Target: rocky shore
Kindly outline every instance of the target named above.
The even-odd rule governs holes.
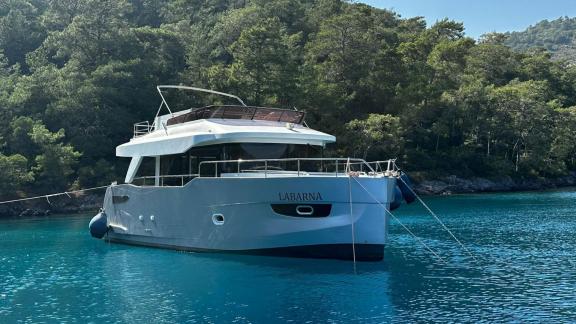
[[[514,179],[508,176],[490,179],[477,177],[466,179],[458,177],[453,175],[438,179],[432,180],[425,180],[414,184],[414,189],[418,194],[425,195],[444,195],[466,193],[499,192],[528,191],[546,190],[564,187],[576,186],[576,171],[566,176],[557,178]]]
[[[558,178],[534,179],[514,179],[510,177],[504,177],[492,179],[478,177],[470,178],[461,178],[454,175],[432,180],[423,180],[419,182],[414,181],[414,190],[421,195],[445,195],[467,193],[500,192],[527,191],[547,190],[556,188],[576,186],[576,171],[566,176]],[[95,213],[101,208],[104,195],[104,191],[97,193],[66,195],[44,199],[0,205],[0,217],[42,217],[57,214]]]
[[[95,213],[101,208],[104,195],[104,190],[100,193],[80,194],[70,194],[70,196],[64,195],[47,199],[40,199],[23,202],[18,202],[0,205],[0,217],[43,217],[55,214]]]

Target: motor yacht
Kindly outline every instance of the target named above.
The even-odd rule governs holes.
[[[134,138],[116,148],[116,156],[131,159],[123,184],[111,184],[107,189],[101,211],[90,223],[91,235],[114,242],[199,252],[216,252],[356,260],[382,260],[386,240],[390,208],[399,202],[397,180],[400,174],[392,161],[367,162],[361,159],[324,157],[324,148],[337,140],[334,136],[309,128],[305,122],[305,111],[248,106],[236,95],[186,86],[157,86],[162,103],[153,121],[134,124]],[[173,112],[165,97],[165,91],[196,91],[235,100],[237,104],[215,104]]]

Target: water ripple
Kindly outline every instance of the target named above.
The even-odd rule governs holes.
[[[199,254],[116,245],[91,239],[86,230],[88,216],[0,221],[0,322],[5,323],[206,323],[266,323],[271,322],[304,323],[457,322],[575,322],[576,317],[576,219],[573,214],[576,195],[572,192],[533,193],[459,196],[427,199],[430,204],[473,253],[477,260],[472,259],[422,208],[415,205],[403,206],[396,215],[447,262],[440,263],[393,221],[384,263],[358,263],[356,275],[350,262]]]

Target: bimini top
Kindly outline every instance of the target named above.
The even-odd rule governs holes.
[[[157,88],[162,98],[162,103],[152,125],[147,122],[139,123],[134,125],[134,136],[130,142],[121,145],[116,148],[116,155],[123,157],[156,156],[162,155],[181,154],[196,146],[200,146],[227,143],[270,143],[323,145],[336,141],[335,137],[309,128],[304,124],[304,112],[293,110],[245,106],[241,99],[233,95],[197,88],[178,86],[158,86]],[[174,113],[170,110],[160,90],[170,88],[199,91],[228,96],[237,99],[242,105],[215,105],[190,109]],[[169,111],[169,114],[158,116],[164,104]]]

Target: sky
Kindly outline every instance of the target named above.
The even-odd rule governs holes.
[[[576,0],[363,0],[359,1],[379,8],[390,9],[398,13],[404,18],[419,16],[425,17],[429,25],[446,17],[456,21],[463,22],[468,36],[476,39],[483,34],[491,32],[521,31],[532,25],[544,19],[553,20],[562,16],[576,17]]]

